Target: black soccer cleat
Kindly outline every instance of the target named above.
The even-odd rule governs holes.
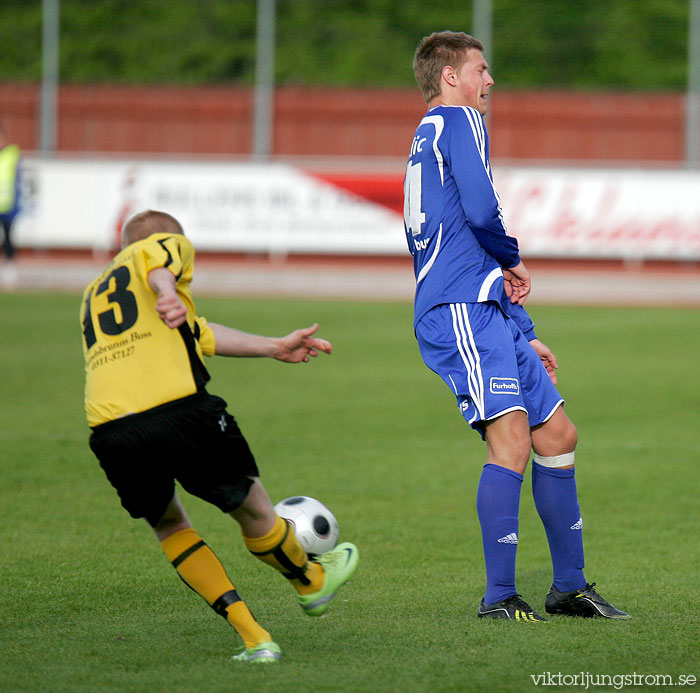
[[[505,619],[512,620],[530,622],[544,622],[548,621],[535,611],[517,594],[503,600],[487,606],[482,598],[477,614],[479,618]]]
[[[629,614],[616,608],[600,596],[594,589],[595,583],[590,583],[581,589],[568,592],[561,592],[552,585],[545,601],[545,609],[548,614],[560,614],[585,617],[597,617],[626,620],[630,618]]]

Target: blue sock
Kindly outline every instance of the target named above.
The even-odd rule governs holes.
[[[557,590],[566,592],[581,589],[587,583],[583,572],[584,564],[584,556],[582,536],[582,522],[576,487],[574,469],[562,469],[545,467],[533,461],[532,468],[532,484],[534,501],[547,535],[553,566],[553,583]]]
[[[515,583],[515,569],[518,534],[518,520],[520,496],[523,476],[512,470],[491,463],[484,465],[477,492],[477,511],[481,527],[487,582],[484,602],[489,605],[516,594]]]

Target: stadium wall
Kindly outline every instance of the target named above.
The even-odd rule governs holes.
[[[402,227],[404,150],[425,107],[416,90],[278,88],[275,95],[274,155],[266,165],[250,161],[252,90],[233,87],[170,88],[63,85],[59,94],[58,153],[47,159],[32,153],[37,145],[38,86],[23,84],[0,84],[0,117],[24,151],[24,210],[17,223],[16,238],[19,247],[107,249],[117,244],[119,229],[128,215],[146,207],[166,209],[180,218],[201,250],[282,255],[298,253],[376,255],[406,254],[406,240]],[[683,99],[681,94],[586,93],[494,90],[489,118],[496,185],[502,199],[510,232],[517,236],[525,257],[644,260],[700,260],[700,172],[683,169]]]
[[[681,162],[684,154],[684,101],[682,93],[631,93],[605,92],[517,91],[495,88],[491,96],[490,128],[493,159],[571,161],[642,162]],[[116,153],[247,156],[251,153],[253,97],[251,89],[236,87],[171,88],[152,86],[63,85],[59,88],[57,149],[65,153]],[[416,89],[334,89],[283,87],[275,91],[274,110],[273,156],[405,157],[410,136],[426,107]],[[30,151],[38,149],[38,85],[0,83],[0,117],[22,149]]]

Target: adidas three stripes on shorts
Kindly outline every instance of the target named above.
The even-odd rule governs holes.
[[[443,304],[436,306],[423,316],[416,327],[416,336],[421,354],[427,366],[441,377],[455,395],[460,411],[471,427],[483,434],[484,422],[519,409],[526,412],[531,428],[548,420],[563,401],[539,357],[514,321],[506,316],[496,302]]]

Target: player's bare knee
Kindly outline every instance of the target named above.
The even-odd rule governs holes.
[[[554,439],[551,444],[556,448],[555,454],[563,454],[575,451],[578,440],[577,428],[567,417],[556,430],[552,431]]]
[[[565,446],[567,451],[573,452],[576,448],[578,440],[578,435],[577,430],[574,424],[569,421],[569,425],[567,429],[566,433],[563,437],[563,443]]]
[[[191,525],[185,511],[176,494],[174,494],[163,514],[159,517],[146,517],[145,519],[152,528],[160,541],[184,529],[189,529]]]
[[[532,443],[525,413],[520,411],[514,411],[487,422],[485,430],[485,438],[488,450],[487,462],[508,468],[522,474],[528,464]]]
[[[155,523],[151,520],[147,518],[147,521],[152,528],[158,539],[161,542],[180,531],[191,528],[191,525],[187,519],[187,518],[176,519],[171,517],[163,517]]]
[[[487,463],[496,464],[507,468],[522,474],[525,470],[529,460],[531,448],[530,436],[518,436],[516,435],[508,439],[492,438],[487,440],[488,451],[487,458]]]
[[[244,536],[254,537],[264,535],[272,529],[277,518],[275,511],[260,481],[256,478],[251,486],[248,496],[240,506],[229,513],[229,514],[240,526]]]
[[[545,457],[553,457],[574,452],[578,441],[577,428],[560,407],[551,418],[542,424],[533,428],[531,433],[533,450],[538,455]]]

